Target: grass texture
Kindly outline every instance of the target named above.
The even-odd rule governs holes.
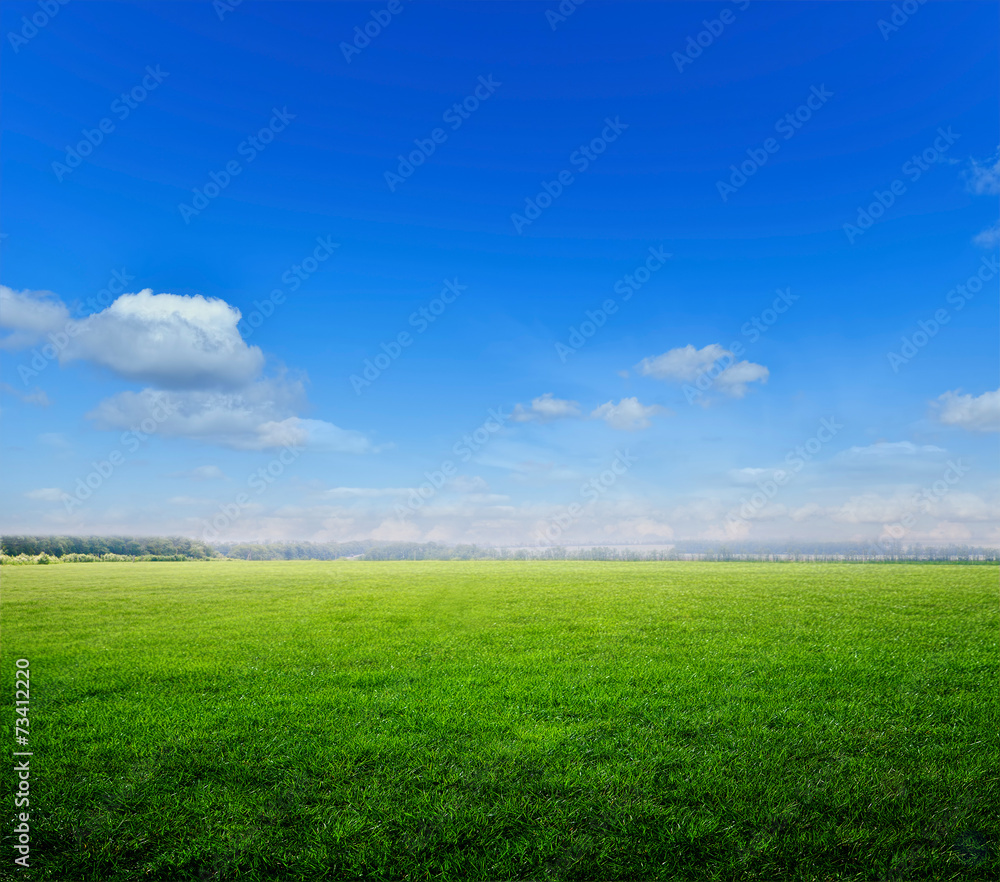
[[[2,593],[4,728],[14,751],[14,661],[26,657],[31,664],[31,870],[14,867],[12,799],[6,796],[0,878],[70,882],[274,880],[783,880],[998,879],[997,824],[1000,815],[997,568],[993,566],[630,562],[212,562],[4,567]],[[1,785],[11,794],[16,780],[6,768]]]

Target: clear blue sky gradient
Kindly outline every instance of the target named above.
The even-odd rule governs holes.
[[[5,532],[126,532],[207,534],[205,525],[243,491],[253,500],[210,534],[222,538],[395,538],[493,542],[665,542],[690,538],[877,538],[912,513],[907,540],[998,542],[995,399],[979,398],[997,390],[997,247],[981,234],[996,224],[998,5],[985,2],[927,3],[892,28],[893,3],[583,3],[561,22],[546,15],[551,3],[404,3],[365,47],[345,58],[344,45],[385,3],[161,3],[104,3],[73,0],[29,38],[17,39],[38,3],[2,4],[2,283],[15,291],[52,292],[79,318],[105,308],[92,300],[118,270],[130,277],[125,291],[220,298],[247,317],[278,288],[283,299],[245,339],[266,357],[262,377],[301,378],[307,392],[295,415],[363,435],[363,453],[311,442],[261,494],[248,479],[281,451],[158,431],[70,512],[64,496],[122,441],[92,415],[103,400],[156,385],[82,359],[52,363],[26,383],[18,372],[41,342],[2,351]],[[741,398],[713,385],[692,404],[680,380],[643,374],[639,362],[677,349],[735,342],[768,377],[748,382]],[[842,426],[792,479],[742,520],[730,516],[827,418]],[[453,450],[464,434],[521,404],[523,419],[508,419],[466,463]],[[350,379],[403,331],[412,341],[361,394]],[[403,516],[400,501],[449,460],[458,476]],[[652,247],[672,255],[626,302],[614,285],[644,264]],[[942,308],[949,321],[903,364],[887,358]],[[617,309],[576,352],[556,350],[609,297]],[[466,287],[424,331],[410,317],[440,295],[447,279]],[[592,412],[634,397],[648,415],[630,428]],[[531,419],[531,401],[545,395],[578,403],[576,416]],[[583,489],[625,450],[634,461],[591,501]],[[896,182],[892,203],[860,235],[844,228]],[[912,502],[959,458],[965,473],[925,505]],[[107,117],[114,126],[78,164],[67,152]],[[989,281],[960,311],[949,292],[982,269]],[[781,290],[795,299],[761,334],[751,329]],[[320,237],[339,247],[311,273],[296,274]],[[239,170],[206,206],[194,197],[233,162]],[[560,192],[529,224],[529,204],[566,170]],[[708,22],[717,33],[679,70],[678,57]],[[434,149],[407,177],[399,164],[420,142]],[[277,112],[280,130],[259,151],[249,141]],[[940,396],[974,409],[951,419]],[[121,94],[153,86],[130,108]],[[752,172],[738,188],[733,174],[747,160]]]

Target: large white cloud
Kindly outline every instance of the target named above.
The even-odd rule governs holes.
[[[648,428],[651,424],[650,417],[656,415],[669,413],[666,409],[658,405],[643,406],[636,397],[622,398],[616,405],[611,400],[601,405],[590,414],[592,418],[604,420],[611,427],[618,430],[631,431]]]
[[[986,392],[976,398],[970,394],[962,394],[957,390],[947,392],[940,396],[935,403],[937,411],[937,420],[946,425],[957,426],[971,431],[994,432],[1000,431],[1000,390]]]
[[[58,297],[50,292],[28,290],[17,292],[6,286],[0,285],[0,327],[10,332],[0,339],[0,349],[15,350],[28,348],[42,341],[48,333],[62,333],[70,319],[69,310]]]
[[[83,360],[108,369],[126,380],[145,382],[167,389],[237,388],[256,379],[264,366],[264,355],[258,347],[246,344],[237,327],[242,314],[223,300],[195,295],[154,294],[151,289],[119,296],[107,309],[77,321],[71,320],[68,308],[57,296],[48,292],[29,291],[17,292],[0,285],[0,326],[11,332],[0,340],[0,349],[26,349],[56,334],[59,363]]]
[[[168,408],[166,417],[155,420],[157,433],[166,437],[185,437],[237,449],[262,450],[292,445],[359,454],[372,449],[369,441],[359,432],[342,429],[332,423],[297,416],[307,402],[301,382],[287,381],[284,376],[261,378],[265,358],[259,347],[247,345],[238,329],[241,312],[221,299],[153,292],[149,289],[119,296],[109,307],[78,322],[71,321],[67,307],[52,293],[0,289],[2,312],[1,326],[12,331],[0,341],[0,348],[27,348],[53,333],[60,335],[57,347],[60,364],[79,360],[108,369],[123,379],[150,384],[140,392],[123,392],[103,401],[87,415],[103,429],[128,429],[150,419],[157,405]]]
[[[695,383],[704,376],[711,378],[711,369],[721,361],[726,361],[729,365],[716,374],[712,383],[718,390],[733,397],[743,397],[747,390],[747,384],[754,382],[766,383],[770,373],[766,367],[745,360],[733,363],[735,355],[718,343],[707,345],[698,350],[691,344],[670,350],[658,356],[644,358],[637,366],[640,373],[657,379],[689,383]]]
[[[170,294],[154,294],[150,288],[137,293],[122,295],[104,310],[88,318],[84,331],[72,338],[61,354],[61,361],[80,359],[106,367],[124,379],[149,383],[168,389],[238,388],[255,379],[263,369],[264,357],[259,347],[247,345],[237,328],[241,312],[220,299]]]

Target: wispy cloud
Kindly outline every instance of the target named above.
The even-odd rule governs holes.
[[[61,500],[65,492],[58,488],[42,488],[30,491],[23,494],[30,499],[51,502],[57,502]]]
[[[975,397],[970,394],[961,394],[960,390],[944,392],[933,404],[938,421],[945,425],[954,426],[977,432],[1000,432],[1000,390],[986,392]]]
[[[546,393],[533,399],[528,407],[518,404],[514,407],[511,417],[512,421],[521,422],[547,422],[558,419],[578,417],[582,414],[578,402],[564,399],[553,398],[553,393]]]
[[[973,241],[978,245],[985,248],[993,248],[1000,244],[1000,220],[988,228],[982,231],[975,236]]]
[[[29,392],[22,392],[4,382],[0,382],[0,391],[17,398],[25,403],[47,407],[51,403],[45,391],[37,387]]]
[[[1000,194],[1000,152],[982,163],[974,158],[970,162],[970,168],[966,177],[968,189],[973,193],[981,195],[995,195]]]
[[[226,480],[227,477],[220,467],[216,465],[203,465],[190,470],[172,473],[167,477],[189,479],[198,481],[219,480]]]

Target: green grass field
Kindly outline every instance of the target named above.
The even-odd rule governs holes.
[[[999,877],[997,822],[1000,815],[997,568],[990,566],[804,564],[342,561],[106,564],[2,568],[4,730],[13,746],[14,661],[23,657],[31,663],[31,871],[13,867],[11,797],[5,798],[1,877],[36,880],[331,880],[370,879],[781,880],[992,879]],[[5,794],[17,786],[6,768]]]

